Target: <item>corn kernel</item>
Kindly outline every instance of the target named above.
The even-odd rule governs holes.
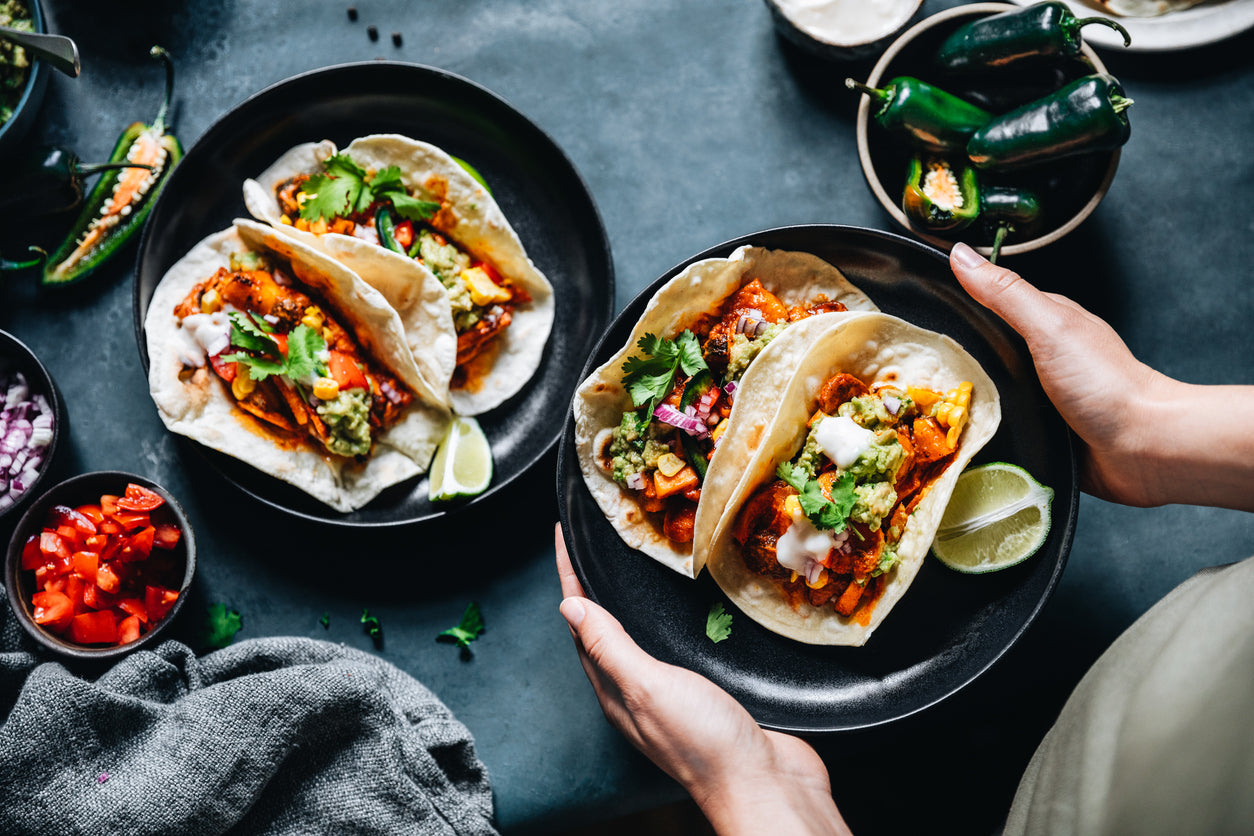
[[[508,301],[512,296],[509,290],[496,284],[483,269],[476,267],[460,271],[460,278],[466,286],[472,301],[475,305],[484,306],[494,303]]]
[[[796,571],[792,571],[791,573],[790,582],[795,582],[799,576],[797,572]]]
[[[309,231],[309,224],[307,220],[303,218],[298,218],[294,221],[293,226],[297,229],[303,231]]]
[[[237,366],[237,372],[231,383],[231,391],[236,400],[241,400],[248,396],[256,387],[256,381],[253,380],[249,372],[243,365]]]
[[[327,377],[320,377],[315,381],[312,391],[313,395],[322,400],[330,400],[335,398],[339,392],[339,385],[334,379]]]
[[[919,388],[911,386],[907,388],[907,394],[921,410],[925,410],[941,399],[939,393],[929,389]]]
[[[791,495],[785,499],[784,511],[794,520],[799,519],[802,515],[802,511],[798,495]]]
[[[815,589],[819,589],[825,586],[829,580],[827,571],[825,570],[820,571],[816,582],[812,584],[807,577],[806,584],[809,588]]]
[[[291,218],[288,215],[284,214],[280,217],[281,224],[291,226],[292,222]]]
[[[200,300],[200,309],[202,313],[211,314],[221,310],[222,304],[221,298],[216,289],[210,288],[203,293]]]
[[[677,456],[672,453],[665,453],[658,459],[657,468],[665,477],[672,478],[678,474],[685,466],[685,462]]]
[[[716,445],[720,437],[726,430],[728,419],[724,418],[719,422],[711,432],[711,442]]]
[[[316,235],[322,235],[326,233],[329,228],[325,219],[319,218],[309,225],[309,231]]]
[[[310,305],[305,310],[300,322],[312,330],[320,331],[325,321],[323,313],[319,307],[315,305]]]

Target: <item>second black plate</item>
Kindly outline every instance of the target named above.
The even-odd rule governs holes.
[[[961,575],[929,556],[905,597],[863,648],[812,646],[786,639],[756,624],[728,602],[706,572],[694,582],[627,547],[607,521],[584,484],[575,452],[573,418],[568,415],[559,455],[559,506],[567,545],[586,593],[610,610],[644,649],[660,659],[702,673],[730,692],[765,727],[801,733],[836,732],[888,723],[933,705],[974,680],[1013,645],[1037,616],[1060,577],[1072,540],[1078,508],[1077,472],[1068,429],[1039,388],[1026,346],[1010,329],[968,297],[953,279],[943,253],[894,234],[849,227],[818,225],[773,229],[721,244],[691,258],[651,284],[619,315],[585,367],[584,377],[620,349],[649,299],[659,287],[695,260],[726,256],[743,244],[810,252],[838,267],[885,312],[954,338],[983,365],[1000,392],[1003,416],[998,432],[975,460],[1018,463],[1055,491],[1052,528],[1043,549],[1019,566],[988,575]],[[731,638],[716,645],[705,636],[707,612],[719,600],[735,615]]]
[[[205,236],[229,226],[235,217],[248,217],[242,198],[242,184],[296,144],[329,138],[343,148],[355,137],[392,131],[430,142],[471,163],[484,177],[531,258],[553,285],[557,314],[541,366],[526,388],[504,405],[478,418],[492,447],[496,474],[488,491],[454,510],[478,503],[526,471],[558,440],[561,424],[584,360],[611,315],[614,300],[613,271],[607,236],[590,193],[569,159],[541,129],[489,90],[463,78],[434,68],[389,62],[369,62],[327,68],[296,76],[259,92],[226,114],[199,139],[172,173],[147,224],[141,245],[134,291],[135,330],[145,371],[149,365],[143,324],[154,289],[170,266]],[[413,523],[440,517],[450,510],[428,502],[425,478],[396,485],[356,512],[341,514],[243,462],[196,445],[226,478],[262,502],[307,519],[349,526],[382,526]]]

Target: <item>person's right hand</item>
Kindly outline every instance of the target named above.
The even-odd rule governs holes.
[[[1139,507],[1180,501],[1254,510],[1254,466],[1250,465],[1254,443],[1254,386],[1190,386],[1165,376],[1138,361],[1115,331],[1104,321],[1066,297],[1040,291],[1008,269],[992,264],[961,242],[953,247],[949,261],[956,277],[971,296],[1002,318],[1026,340],[1044,391],[1081,441],[1081,488],[1098,497]]]

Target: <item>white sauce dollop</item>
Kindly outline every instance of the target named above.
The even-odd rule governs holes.
[[[779,10],[797,26],[821,40],[838,44],[857,44],[872,41],[891,33],[907,21],[913,13],[916,5],[912,0],[776,0]]]
[[[808,561],[822,562],[836,544],[830,531],[817,529],[804,514],[794,518],[792,524],[778,539],[776,545],[776,559],[780,565],[799,574],[805,574]]]
[[[226,311],[222,310],[211,314],[202,313],[189,315],[182,320],[179,332],[184,336],[178,348],[179,358],[183,365],[198,368],[205,365],[206,357],[215,355],[229,347],[231,325]]]
[[[840,468],[848,468],[858,459],[860,455],[871,447],[875,438],[875,433],[860,426],[850,418],[845,416],[830,416],[820,420],[815,428],[815,439],[822,452],[835,464]]]

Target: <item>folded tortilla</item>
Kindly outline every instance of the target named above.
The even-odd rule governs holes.
[[[501,334],[490,372],[449,393],[455,411],[464,415],[478,415],[499,406],[522,389],[538,369],[552,326],[555,309],[551,285],[528,257],[519,238],[491,195],[449,155],[435,146],[396,134],[379,134],[356,139],[343,151],[367,171],[398,166],[404,186],[418,198],[444,203],[444,207],[429,223],[474,257],[491,263],[501,275],[528,292],[532,302],[515,307],[510,325]],[[283,224],[274,187],[296,175],[321,173],[323,161],[338,152],[334,143],[327,140],[295,146],[254,179],[244,182],[244,201],[250,213],[289,236],[345,264],[401,311],[415,305],[427,312],[423,329],[406,329],[407,342],[418,364],[448,385],[456,364],[457,338],[446,289],[430,270],[411,258],[360,238],[334,233],[317,235]]]
[[[742,410],[748,408],[755,415],[773,415],[773,397],[758,399],[749,386],[753,379],[782,380],[803,354],[813,334],[825,331],[831,321],[850,315],[845,313],[818,314],[790,325],[752,360],[738,387],[728,426],[709,464],[697,509],[693,543],[679,544],[669,541],[632,495],[598,465],[598,439],[618,425],[623,413],[634,408],[622,380],[622,363],[639,354],[638,341],[646,333],[673,338],[706,315],[716,313],[730,295],[754,278],[789,306],[822,298],[843,303],[849,311],[876,311],[877,307],[833,266],[808,253],[741,247],[729,257],[697,261],[664,285],[649,302],[622,349],[587,378],[576,392],[573,406],[576,425],[576,445],[582,475],[594,499],[626,544],[691,578],[700,573],[706,552],[692,548],[712,536],[723,508],[709,498],[713,487],[716,495],[729,496],[748,457],[748,445],[731,432]]]
[[[952,339],[884,314],[873,313],[842,318],[812,340],[787,377],[743,382],[742,389],[764,386],[766,391],[753,393],[760,403],[776,403],[774,414],[764,409],[741,413],[733,432],[754,439],[752,454],[741,464],[744,476],[729,489],[727,481],[711,485],[709,500],[723,508],[712,537],[697,543],[696,561],[705,562],[718,586],[749,617],[776,633],[809,644],[862,646],[903,596],[924,562],[956,481],[973,456],[993,436],[1001,419],[1000,397],[992,381],[976,361]],[[897,547],[898,559],[866,624],[841,616],[828,606],[817,608],[803,602],[794,609],[777,582],[748,569],[732,534],[739,510],[759,486],[775,478],[776,465],[792,459],[806,441],[808,420],[815,412],[819,386],[838,371],[854,375],[869,384],[885,381],[946,391],[967,380],[973,384],[969,417],[952,464],[932,484],[909,518]]]
[[[166,428],[247,463],[297,487],[339,511],[350,511],[365,505],[387,487],[425,472],[450,418],[440,390],[433,388],[416,365],[405,341],[406,329],[422,327],[423,309],[410,308],[406,322],[384,297],[345,266],[263,225],[238,219],[233,227],[208,236],[169,269],[154,292],[144,323],[150,359],[149,388]],[[329,305],[345,328],[353,332],[360,345],[417,395],[398,422],[376,436],[373,451],[364,462],[332,454],[312,439],[297,439],[239,409],[224,384],[207,364],[203,349],[185,334],[173,310],[194,288],[230,262],[231,254],[253,250],[290,263],[293,275]]]

